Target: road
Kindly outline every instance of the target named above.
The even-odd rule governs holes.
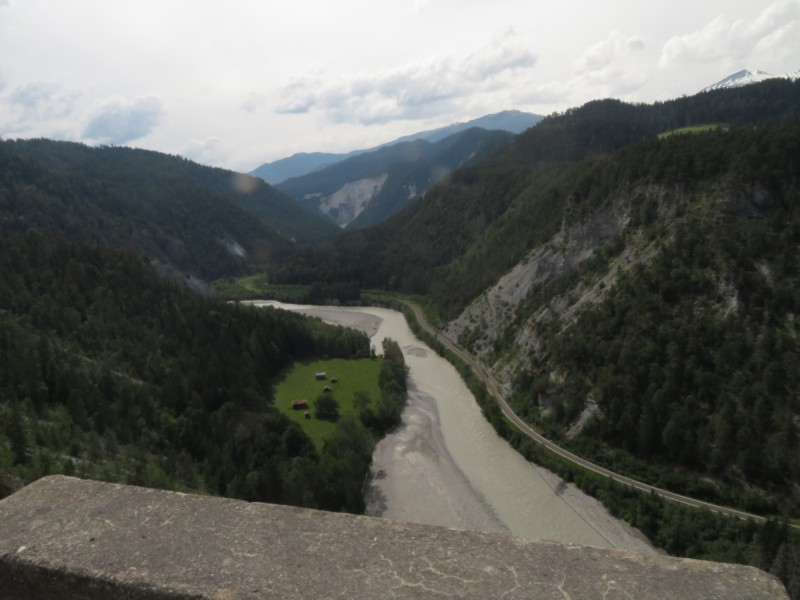
[[[415,317],[422,328],[470,366],[475,374],[484,384],[487,390],[497,402],[503,413],[513,424],[534,441],[561,457],[581,467],[642,491],[655,494],[670,501],[743,519],[751,519],[757,522],[767,521],[764,517],[728,507],[718,505],[682,495],[638,481],[595,464],[572,453],[543,436],[528,425],[513,411],[504,398],[500,385],[477,358],[463,349],[448,337],[429,323],[419,305],[409,301],[403,301],[414,313]],[[791,526],[800,529],[795,524]]]

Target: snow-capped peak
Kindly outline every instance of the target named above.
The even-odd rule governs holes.
[[[780,75],[773,75],[764,71],[758,70],[754,71],[745,70],[741,70],[727,77],[716,83],[701,90],[703,92],[720,89],[726,89],[740,87],[764,81],[768,79],[779,78],[796,79],[800,78],[800,70]]]

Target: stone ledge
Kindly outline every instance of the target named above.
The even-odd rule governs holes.
[[[788,598],[782,585],[772,576],[750,567],[522,540],[506,536],[395,522],[366,517],[192,495],[54,476],[39,480],[0,502],[0,579],[5,600],[103,600],[120,598],[133,600],[200,599],[229,600],[335,598],[361,599],[434,597],[579,600],[584,598],[703,599]]]

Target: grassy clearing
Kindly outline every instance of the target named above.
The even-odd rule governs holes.
[[[673,135],[692,134],[701,133],[718,130],[727,130],[729,125],[719,124],[704,124],[702,125],[697,125],[680,128],[658,134],[658,139],[663,139]]]
[[[324,440],[336,429],[336,424],[313,417],[314,413],[314,400],[323,393],[323,389],[326,385],[332,388],[332,394],[339,403],[340,418],[347,416],[358,417],[354,402],[355,391],[365,390],[372,400],[372,405],[377,406],[380,391],[378,383],[380,370],[383,359],[379,357],[353,360],[338,359],[298,362],[291,367],[277,385],[275,393],[275,404],[278,409],[300,425],[319,450],[323,446]],[[304,418],[304,410],[292,410],[292,401],[299,399],[309,400],[311,419]],[[316,380],[316,372],[325,372],[328,378],[323,381]],[[331,378],[336,378],[337,383],[332,383]]]

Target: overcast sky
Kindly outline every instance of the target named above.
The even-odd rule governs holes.
[[[692,94],[742,68],[779,74],[800,69],[800,0],[174,0],[0,0],[0,138],[39,137],[140,147],[186,156],[199,162],[244,171],[300,151],[345,151],[377,145],[403,135],[509,109],[551,114],[602,96],[648,102]]]

